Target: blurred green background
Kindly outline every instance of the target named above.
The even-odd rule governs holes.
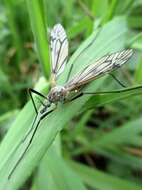
[[[57,23],[61,23],[64,27],[67,33],[69,41],[69,56],[71,57],[81,44],[95,31],[95,36],[99,29],[102,29],[102,34],[88,55],[93,58],[93,53],[100,51],[99,56],[103,56],[106,52],[106,49],[111,52],[123,48],[133,48],[135,53],[131,60],[122,68],[113,73],[128,87],[141,85],[142,81],[142,1],[140,0],[74,0],[54,0],[50,1],[46,0],[21,0],[17,1],[11,0],[2,0],[0,3],[0,101],[0,138],[2,143],[0,147],[0,189],[3,190],[6,186],[11,190],[15,189],[30,190],[62,190],[66,189],[101,190],[138,190],[142,189],[142,99],[141,90],[130,93],[114,96],[109,95],[103,98],[93,97],[88,100],[84,103],[82,108],[78,109],[72,117],[68,116],[68,121],[64,122],[64,118],[60,121],[59,117],[53,120],[57,127],[61,121],[63,126],[56,129],[56,134],[50,134],[52,140],[44,139],[41,134],[39,141],[37,136],[37,145],[44,142],[40,150],[43,152],[35,152],[34,147],[30,153],[32,162],[25,158],[25,165],[28,163],[24,172],[19,166],[19,172],[15,171],[15,178],[10,182],[6,182],[6,177],[12,166],[10,162],[14,151],[9,152],[23,137],[30,125],[35,114],[32,105],[28,105],[21,113],[21,111],[29,99],[27,89],[36,87],[47,94],[50,76],[49,39],[49,30]],[[109,76],[103,80],[91,89],[102,91],[114,90],[122,88],[112,77]],[[48,134],[48,127],[53,129],[47,119],[45,126]],[[80,61],[75,69],[78,71],[84,64]],[[119,37],[119,34],[125,30],[125,37]],[[111,39],[117,36],[117,41],[111,44]],[[105,45],[110,38],[110,42],[105,50]],[[38,154],[40,158],[35,159]],[[17,160],[17,155],[13,160]]]

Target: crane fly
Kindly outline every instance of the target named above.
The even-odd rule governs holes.
[[[47,96],[45,96],[37,91],[33,89],[29,89],[29,93],[36,113],[36,116],[30,129],[22,140],[18,146],[23,143],[30,133],[33,132],[30,138],[27,146],[22,154],[9,174],[7,179],[10,179],[13,173],[24,156],[32,142],[35,134],[42,119],[43,119],[49,114],[53,112],[56,108],[49,110],[49,108],[52,104],[56,105],[60,102],[65,103],[69,101],[72,101],[86,94],[99,94],[112,93],[116,91],[108,92],[83,92],[78,89],[83,86],[96,79],[120,67],[128,61],[131,57],[133,53],[133,49],[128,49],[124,50],[114,53],[106,55],[102,57],[93,63],[85,67],[82,71],[78,73],[72,78],[66,82],[63,86],[56,85],[57,78],[64,70],[67,63],[68,55],[68,42],[66,32],[61,24],[56,24],[51,31],[50,36],[51,61],[52,70],[51,73],[51,89]],[[33,93],[45,99],[41,106],[39,110],[37,109],[32,95]],[[77,94],[72,99],[68,99],[68,97],[71,92],[75,92]],[[119,90],[115,92],[120,92]]]

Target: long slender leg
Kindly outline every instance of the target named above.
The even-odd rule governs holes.
[[[30,145],[32,141],[33,137],[33,134],[27,146],[22,154],[18,160],[15,165],[12,169],[9,175],[8,174],[8,179],[9,181],[13,173],[19,164],[21,160],[22,160]],[[36,130],[37,129],[40,122],[40,119],[37,124],[33,133],[34,135]]]
[[[44,113],[41,117],[41,120],[45,118],[48,114],[52,113],[56,108],[55,106],[55,108],[49,111]]]
[[[69,100],[67,101],[69,102],[74,101],[74,100],[79,98],[83,96],[84,95],[83,92],[81,92]]]
[[[101,29],[100,29],[92,41],[88,44],[86,48],[83,49],[75,59],[74,62],[82,55],[83,52],[84,54],[85,50],[86,50],[93,44],[100,33]],[[70,67],[69,72],[67,76],[66,83],[69,79],[73,68],[73,62]]]
[[[33,98],[31,89],[28,89],[29,94],[33,104],[36,114],[38,114],[38,112]]]
[[[37,119],[38,111],[35,104],[32,94],[32,93],[36,93],[34,94],[41,96],[43,98],[47,99],[47,97],[35,90],[30,88],[31,89],[28,89],[29,94],[31,98],[32,102],[36,112],[36,117],[35,117],[31,127],[30,129],[25,136],[21,141],[16,148],[15,152],[17,150],[22,143],[24,143],[24,142],[32,131],[36,120]],[[36,133],[37,128],[38,128],[39,123],[38,123],[35,129],[28,145],[25,150],[21,156],[12,170],[8,177],[9,180],[11,176],[14,171],[22,159],[27,150],[31,143],[35,133]],[[51,111],[48,112],[51,113]],[[39,122],[41,121],[40,119]]]
[[[73,67],[73,64],[71,64],[67,77],[66,82],[69,80]]]
[[[35,117],[31,127],[28,132],[27,132],[25,136],[21,141],[19,144],[19,146],[17,148],[21,145],[20,144],[24,143],[24,142],[31,132],[33,130],[34,124],[37,118],[37,114],[36,117]]]
[[[36,120],[37,116],[37,112],[36,111],[36,115],[34,119],[31,127],[24,137],[19,143],[15,149],[15,152],[17,150],[22,143],[24,143],[24,142],[31,132],[33,130],[34,124]],[[32,96],[31,92],[29,91],[30,96],[32,100],[34,107],[35,107],[35,103]],[[35,109],[35,110],[36,110],[37,109]]]
[[[47,99],[47,97],[37,91],[33,89],[29,88],[28,91],[32,101],[34,108],[36,112],[37,115],[38,111],[33,98],[32,93],[33,93],[45,99]]]
[[[33,129],[35,122],[37,118],[37,114],[36,117],[34,119],[33,123],[32,123],[32,126],[23,139],[19,143],[15,149],[15,153],[19,147],[23,143],[23,144],[27,137],[28,137],[28,135],[31,133],[32,129]],[[11,176],[16,168],[20,162],[22,158],[20,157],[16,164],[15,164],[14,168],[12,170],[8,176],[8,180],[11,178]],[[24,153],[24,154],[26,154]],[[24,151],[25,152],[25,151]]]
[[[101,91],[103,92],[93,92],[95,93],[91,92],[81,92],[72,98],[66,101],[65,103],[73,101],[83,96],[84,95],[92,95],[90,94],[95,95],[102,95],[108,93],[106,94],[111,93],[114,91],[110,92],[105,92]],[[117,93],[118,93],[118,92],[117,91]]]
[[[32,93],[36,93],[34,94],[41,96],[43,98],[47,99],[47,97],[42,94],[38,92],[33,89],[29,88],[28,91],[32,101],[34,107],[36,112],[36,117],[35,117],[31,127],[29,130],[26,134],[24,138],[20,141],[15,150],[16,151],[23,142],[24,144],[24,142],[32,131],[36,120],[37,119],[38,111],[35,104],[32,94]],[[13,167],[13,172],[15,170]],[[21,158],[20,160],[17,162],[20,162]],[[18,164],[19,163],[15,164],[18,165]],[[17,167],[16,165],[15,168]],[[11,173],[13,173],[12,171]]]
[[[117,78],[116,79],[116,75],[115,77],[112,73],[109,73],[110,77],[111,75],[113,79],[121,86],[125,88],[127,87]]]
[[[47,99],[47,97],[38,92],[33,89],[29,88],[28,90],[33,104],[36,112],[36,116],[33,122],[32,126],[29,130],[25,136],[21,141],[17,147],[17,149],[20,145],[20,144],[24,142],[33,129],[34,125],[34,123],[37,117],[38,111],[35,104],[32,94],[33,93],[34,93],[42,97]]]
[[[86,50],[93,44],[99,35],[101,31],[101,27],[95,36],[93,40],[92,38],[92,41],[81,51],[75,59],[74,62],[82,55],[85,51]]]
[[[45,107],[46,106],[44,102],[38,97],[34,97],[36,98],[37,98],[37,99],[40,103],[42,105]]]
[[[53,109],[49,111],[44,114],[42,114],[44,115],[40,117],[37,123],[32,135],[27,146],[22,154],[18,160],[13,168],[8,176],[8,179],[9,181],[13,173],[23,158],[25,154],[29,148],[32,142],[37,130],[40,123],[42,119],[44,119],[48,114],[52,113],[55,109]]]
[[[87,47],[83,49],[75,59],[74,62],[82,55],[83,52],[84,54],[85,50],[86,50],[94,43],[101,31],[101,28],[97,33],[93,40],[86,46]],[[70,67],[70,69],[67,77],[66,82],[69,80],[73,67],[73,62]]]
[[[91,44],[87,44],[89,45],[81,51],[79,55],[75,58],[74,62],[81,56],[83,52],[93,44],[97,38],[101,30],[100,29],[94,38],[90,43]],[[74,67],[73,62],[70,67],[70,69],[67,77],[66,82],[69,80],[73,67],[73,65]]]
[[[48,98],[39,92],[31,88],[29,88],[29,91],[42,97],[46,99]]]
[[[128,89],[123,89],[112,91],[105,91],[91,92],[81,92],[74,97],[67,101],[68,102],[73,101],[83,96],[84,95],[100,95],[111,94],[115,94],[123,92],[131,91],[132,90],[141,88],[141,86],[137,86],[139,87],[135,87],[131,89],[132,88]]]

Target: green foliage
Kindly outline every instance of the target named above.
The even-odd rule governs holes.
[[[119,1],[115,0],[107,1],[97,0],[93,1],[81,0],[76,1],[72,0],[64,1],[52,0],[52,2],[46,0],[16,1],[12,0],[8,1],[4,0],[0,3],[0,72],[0,94],[1,100],[0,115],[0,133],[1,137],[0,154],[0,190],[15,190],[20,188],[33,190],[48,189],[52,190],[77,189],[83,190],[91,189],[128,190],[133,189],[137,190],[141,189],[142,183],[141,179],[142,163],[142,141],[141,139],[142,129],[141,125],[142,121],[141,115],[142,107],[141,97],[142,91],[142,58],[141,54],[142,46],[142,26],[141,22],[142,18],[142,3],[138,0],[134,1],[130,0]],[[56,110],[42,121],[34,139],[30,147],[9,180],[8,176],[20,156],[25,148],[32,134],[30,134],[24,143],[18,146],[31,126],[35,113],[31,100],[28,103],[27,88],[34,86],[39,91],[47,95],[50,85],[49,75],[50,75],[49,29],[57,22],[62,23],[66,30],[69,38],[70,50],[70,57],[65,71],[59,79],[57,84],[64,84],[72,62],[74,65],[71,75],[72,77],[86,66],[90,64],[91,60],[96,60],[106,54],[120,50],[128,47],[135,49],[135,53],[133,57],[122,69],[115,71],[115,75],[127,85],[126,89],[120,89],[119,85],[110,76],[106,76],[99,79],[86,86],[83,90],[91,92],[104,91],[115,91],[111,94],[94,95],[96,96],[87,95],[72,102],[61,105],[59,104]],[[89,48],[84,49],[95,39]],[[78,56],[82,50],[84,50],[82,54]],[[40,103],[37,100],[38,108]]]

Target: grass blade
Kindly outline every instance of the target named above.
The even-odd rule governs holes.
[[[6,185],[6,188],[11,190],[19,188],[28,177],[40,161],[44,154],[53,142],[56,136],[70,119],[77,114],[78,111],[83,107],[90,97],[86,96],[78,100],[61,106],[59,105],[57,110],[52,114],[43,120],[37,132],[33,142],[25,156],[15,171],[10,181],[7,181],[7,177],[16,161],[19,157],[19,153],[23,152],[24,144],[20,150],[13,155],[13,151],[22,137],[24,137],[25,132],[29,128],[33,118],[34,114],[33,109],[30,104],[26,105],[13,125],[1,145],[0,150],[0,189],[4,189]],[[79,53],[95,38],[96,32],[95,32],[82,44],[78,51],[74,54],[70,60],[66,71],[59,81],[60,84],[63,84],[66,78],[67,73],[72,62],[75,65],[73,69],[72,75],[73,75],[80,70],[89,64],[92,59],[96,60],[97,59],[105,54],[112,52],[117,51],[124,48],[127,29],[126,24],[124,18],[117,18],[104,26],[95,42],[80,56],[78,58]],[[88,86],[88,90],[95,90],[103,83],[104,79],[99,80],[94,82]],[[41,84],[42,88],[45,83]]]
[[[100,171],[96,169],[92,169],[86,166],[79,164],[78,164],[74,162],[68,162],[72,167],[80,176],[85,183],[86,183],[93,188],[103,190],[121,190],[140,190],[141,188],[141,186],[126,180],[115,177]]]
[[[33,0],[29,1],[27,0],[27,5],[30,18],[32,29],[34,37],[36,44],[37,51],[39,58],[40,62],[42,66],[45,77],[48,78],[49,76],[50,71],[49,56],[49,52],[47,36],[47,27],[46,29],[43,17],[43,14],[41,9],[40,2],[39,0],[35,1]]]

